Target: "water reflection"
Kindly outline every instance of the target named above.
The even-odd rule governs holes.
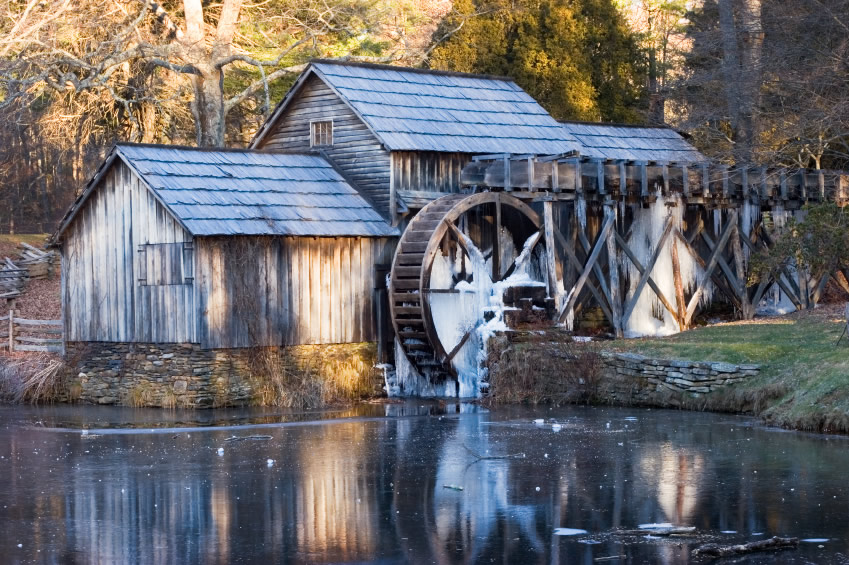
[[[599,557],[625,556],[618,561],[685,563],[693,546],[708,539],[731,543],[756,539],[756,534],[830,538],[821,549],[814,543],[781,557],[787,562],[845,563],[849,536],[849,489],[845,477],[849,454],[847,439],[780,433],[746,425],[746,420],[697,413],[580,408],[557,410],[502,409],[490,412],[473,405],[409,404],[359,407],[348,412],[316,415],[228,412],[217,418],[268,428],[202,428],[216,423],[216,416],[58,408],[50,410],[0,408],[0,474],[0,548],[7,563],[311,563],[318,562],[507,563],[590,562]],[[616,533],[652,521],[696,526],[704,535],[698,539],[649,539]],[[91,427],[123,421],[133,413],[141,428],[152,427],[155,414],[171,420],[160,425],[187,426],[159,434],[130,429],[105,432],[49,429],[62,426]],[[557,527],[587,529],[587,535],[554,536]],[[232,441],[233,435],[269,434],[271,439]],[[765,555],[749,562],[770,562],[773,556]],[[562,425],[560,432],[552,431],[552,418]]]

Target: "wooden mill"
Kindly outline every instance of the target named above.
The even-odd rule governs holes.
[[[169,146],[117,145],[72,207],[52,239],[62,252],[64,328],[67,345],[153,344],[218,352],[259,347],[333,346],[377,341],[380,360],[394,360],[404,376],[395,393],[476,396],[485,385],[479,358],[489,334],[523,323],[572,325],[590,311],[601,311],[615,336],[657,334],[688,329],[699,311],[720,295],[748,318],[774,285],[799,308],[817,301],[825,282],[793,271],[747,288],[748,255],[772,243],[764,226],[779,223],[809,200],[844,199],[847,178],[837,173],[726,167],[710,163],[675,131],[665,128],[558,122],[508,78],[317,60],[309,65],[246,149],[208,150]]]

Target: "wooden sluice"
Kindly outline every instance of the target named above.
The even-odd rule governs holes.
[[[600,307],[618,337],[624,334],[640,296],[646,292],[674,319],[680,331],[690,328],[709,291],[723,295],[745,319],[750,319],[767,291],[776,284],[798,309],[813,307],[819,301],[831,272],[817,279],[788,267],[777,277],[764,278],[751,286],[749,256],[774,246],[775,226],[810,202],[833,201],[842,204],[849,200],[849,173],[761,167],[734,167],[713,163],[646,162],[596,159],[569,154],[545,156],[503,154],[478,156],[462,171],[461,182],[467,192],[491,191],[504,192],[530,203],[542,215],[546,242],[552,242],[548,270],[551,295],[557,298],[557,321],[568,325],[586,308]],[[666,205],[668,212],[647,217],[664,223],[658,239],[648,242],[652,253],[638,253],[629,242],[648,214],[639,212]],[[690,261],[698,266],[696,280],[683,281],[681,265]],[[663,253],[671,254],[668,272],[658,273],[656,268]]]

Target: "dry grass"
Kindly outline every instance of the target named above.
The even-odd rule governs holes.
[[[27,354],[0,355],[0,398],[6,401],[16,403],[46,403],[53,402],[67,396],[65,384],[62,378],[64,363],[59,357],[48,354]]]
[[[313,355],[304,362],[296,363],[283,352],[270,348],[256,348],[251,360],[252,383],[255,403],[264,406],[276,406],[301,409],[353,402],[372,395],[373,370],[374,359],[371,348],[364,346],[359,353],[352,355],[344,349],[337,355]]]
[[[519,343],[512,343],[503,336],[490,341],[487,363],[489,371],[490,390],[484,401],[490,404],[513,403],[528,403],[532,404],[549,403],[555,405],[571,403],[588,403],[596,401],[598,383],[602,370],[601,356],[592,348],[571,342],[558,341],[553,343],[545,334],[539,334]]]

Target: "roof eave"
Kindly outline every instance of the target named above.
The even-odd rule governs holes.
[[[120,144],[115,144],[106,158],[81,194],[68,211],[54,234],[48,240],[48,247],[58,246],[60,238],[73,221],[105,175],[111,168],[116,159],[120,159],[133,173],[159,204],[163,206],[185,231],[194,237],[194,233],[184,222],[147,182],[144,177],[132,163],[133,162],[120,152]]]
[[[47,247],[54,247],[59,245],[59,240],[66,230],[68,228],[92,193],[94,189],[109,169],[118,155],[117,150],[117,145],[113,145],[109,153],[98,169],[86,185],[83,191],[67,211],[55,232],[49,237]]]

